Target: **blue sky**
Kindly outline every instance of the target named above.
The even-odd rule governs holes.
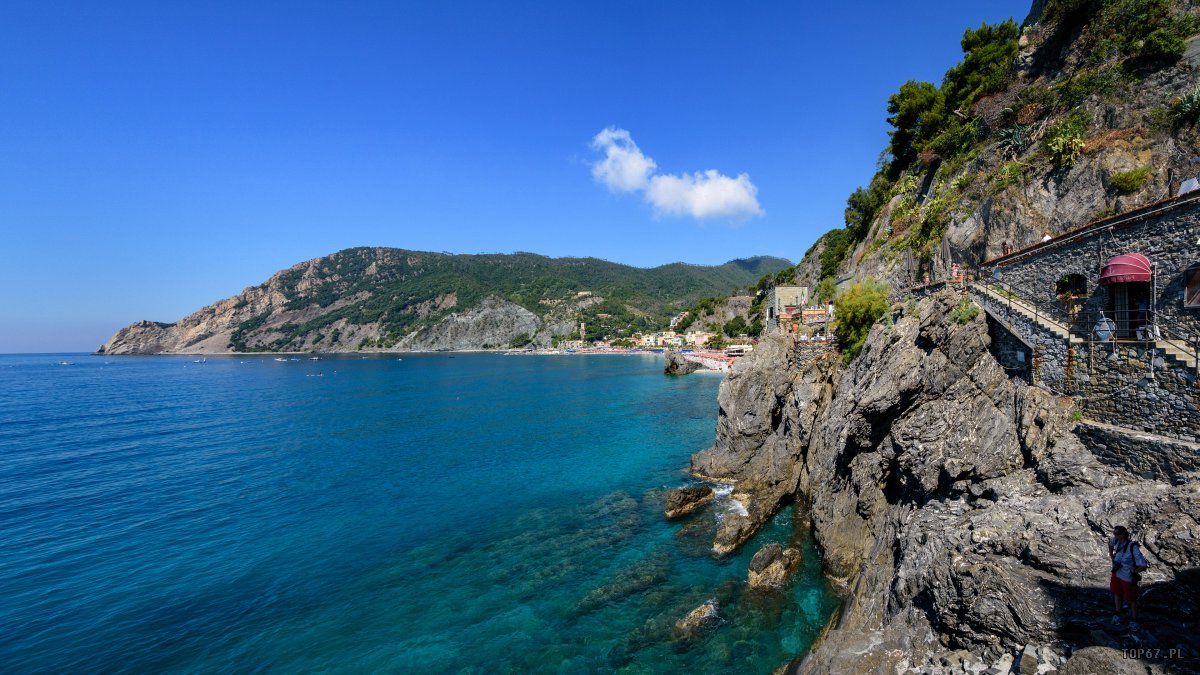
[[[681,261],[710,264],[761,253],[797,260],[820,234],[840,224],[846,195],[870,178],[887,139],[886,98],[908,79],[938,80],[961,56],[958,42],[965,27],[1025,16],[1030,2],[823,3],[644,2],[68,3],[18,0],[0,5],[0,289],[0,352],[93,350],[120,327],[139,319],[172,321],[298,262],[352,246],[373,245],[460,253],[530,251],[552,256],[594,256],[642,267]]]

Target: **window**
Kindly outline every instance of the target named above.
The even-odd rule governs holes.
[[[1061,276],[1056,282],[1056,295],[1060,297],[1086,297],[1087,293],[1086,286],[1086,279],[1084,275],[1075,273]]]
[[[1194,264],[1185,271],[1184,307],[1200,307],[1200,264]]]

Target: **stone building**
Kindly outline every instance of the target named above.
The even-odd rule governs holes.
[[[769,289],[765,305],[766,311],[765,327],[767,335],[778,335],[787,332],[787,326],[780,322],[780,316],[784,314],[791,315],[798,317],[802,308],[809,302],[810,292],[808,286],[777,286]]]
[[[1088,418],[1187,440],[1200,439],[1200,392],[1197,388],[1197,349],[1200,344],[1200,193],[1193,192],[1085,225],[1037,245],[985,262],[969,290],[1001,330],[993,329],[993,349],[1004,366],[1034,383],[1075,397]]]

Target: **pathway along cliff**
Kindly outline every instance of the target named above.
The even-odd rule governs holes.
[[[1200,475],[1170,475],[1171,483],[1148,480],[1100,462],[1073,432],[1072,401],[1009,378],[989,352],[989,331],[983,313],[961,324],[947,317],[960,298],[947,290],[908,308],[898,307],[874,328],[861,355],[847,368],[832,354],[801,364],[787,339],[769,339],[736,365],[721,387],[715,447],[692,456],[691,469],[697,477],[737,483],[730,498],[741,501],[745,515],[726,515],[713,546],[718,555],[738,548],[786,502],[806,505],[828,575],[846,583],[844,605],[812,652],[786,669],[806,673],[982,672],[989,666],[1036,672],[1200,672],[1196,619],[1200,595]],[[1142,582],[1141,628],[1113,623],[1106,538],[1115,524],[1127,524],[1151,564]],[[1115,649],[1154,649],[1148,661],[1129,661]]]

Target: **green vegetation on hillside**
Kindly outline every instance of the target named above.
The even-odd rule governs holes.
[[[1022,29],[1012,20],[966,29],[960,43],[963,59],[945,72],[941,82],[906,81],[887,101],[887,121],[892,127],[886,151],[867,187],[858,187],[848,198],[843,227],[826,232],[804,258],[819,254],[819,279],[836,278],[852,251],[868,241],[863,250],[888,258],[904,252],[915,253],[913,274],[920,278],[953,218],[988,197],[1025,183],[1027,175],[1066,171],[1085,153],[1095,152],[1123,132],[1133,134],[1139,130],[1107,130],[1104,138],[1084,105],[1098,99],[1118,103],[1134,95],[1141,81],[1182,57],[1188,38],[1200,31],[1200,15],[1180,0],[1049,0],[1032,35],[1025,80],[1016,79],[1016,61]],[[1200,88],[1160,107],[1152,127],[1176,130],[1200,123]],[[1121,192],[1136,192],[1150,176],[1139,169],[1113,178],[1112,186]]]
[[[846,363],[851,362],[860,352],[875,322],[884,316],[888,308],[888,287],[871,279],[867,279],[853,284],[838,296],[835,302],[836,310],[834,321],[834,330],[840,342],[843,359]]]
[[[1111,176],[1111,183],[1114,188],[1123,193],[1132,193],[1141,189],[1150,178],[1152,171],[1150,167],[1141,167],[1128,171],[1116,173]]]
[[[490,294],[499,296],[543,317],[560,305],[596,297],[604,300],[565,318],[586,323],[589,338],[628,336],[637,331],[659,328],[676,312],[707,295],[747,285],[763,275],[791,265],[787,260],[765,257],[736,260],[716,267],[675,263],[649,269],[637,268],[592,258],[549,258],[531,253],[454,255],[393,249],[351,248],[280,273],[276,281],[287,299],[286,310],[338,307],[301,323],[287,324],[273,331],[278,335],[268,343],[250,342],[251,334],[268,320],[269,315],[260,315],[242,323],[234,331],[230,346],[237,351],[282,351],[303,344],[308,337],[324,341],[333,325],[344,318],[350,324],[380,324],[382,338],[362,346],[390,347],[413,330],[474,307]]]

